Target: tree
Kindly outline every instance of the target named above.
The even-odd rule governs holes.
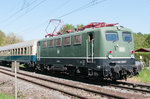
[[[8,34],[5,38],[5,45],[14,44],[15,43],[22,42],[24,40],[22,38],[17,36],[13,33],[12,32]]]
[[[75,27],[80,28],[84,27],[84,25],[82,24],[80,24]]]
[[[140,34],[134,33],[133,34],[134,38],[134,42],[135,50],[139,48],[142,48],[143,46],[143,44],[145,40],[144,36]]]
[[[143,44],[144,47],[146,48],[150,48],[150,33],[146,38]]]
[[[140,32],[139,32],[136,34],[142,36],[144,35]]]
[[[75,27],[73,25],[69,24],[65,24],[62,28],[61,26],[60,32],[66,34],[64,33],[68,33],[65,31],[70,30],[74,30]]]
[[[3,33],[0,29],[0,46],[3,46],[5,41],[5,36],[4,31]]]
[[[74,31],[76,27],[77,28],[81,28],[85,26],[82,24],[80,24],[76,26],[74,26],[70,24],[66,24],[62,27],[61,27],[60,31],[59,29],[60,32],[66,34],[64,33],[68,33],[65,31],[70,30]]]

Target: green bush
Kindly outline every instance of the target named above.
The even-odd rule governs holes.
[[[145,64],[147,67],[149,64],[150,56],[150,52],[136,52],[135,55],[136,60],[140,60],[140,56],[142,56],[142,61],[146,63]]]

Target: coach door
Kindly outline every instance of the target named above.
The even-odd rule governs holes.
[[[88,37],[86,41],[86,47],[87,61],[89,63],[93,63],[94,51],[94,32],[89,32],[87,33]]]
[[[38,42],[38,44],[37,48],[38,46],[37,51],[37,61],[40,61],[40,42]]]

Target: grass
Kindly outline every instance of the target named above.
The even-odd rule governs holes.
[[[20,64],[19,66],[23,68],[25,68],[24,65],[25,64]]]
[[[14,96],[2,93],[0,93],[0,99],[15,99]]]
[[[150,68],[145,68],[141,71],[140,71],[138,76],[135,76],[131,78],[128,78],[128,81],[135,82],[149,83],[150,83]]]
[[[139,74],[137,78],[141,81],[141,82],[150,83],[150,69],[148,68],[144,68]]]

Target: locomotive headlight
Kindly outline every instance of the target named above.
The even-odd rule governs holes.
[[[134,58],[134,55],[132,53],[131,58]]]
[[[109,55],[108,58],[112,58],[112,55]]]

